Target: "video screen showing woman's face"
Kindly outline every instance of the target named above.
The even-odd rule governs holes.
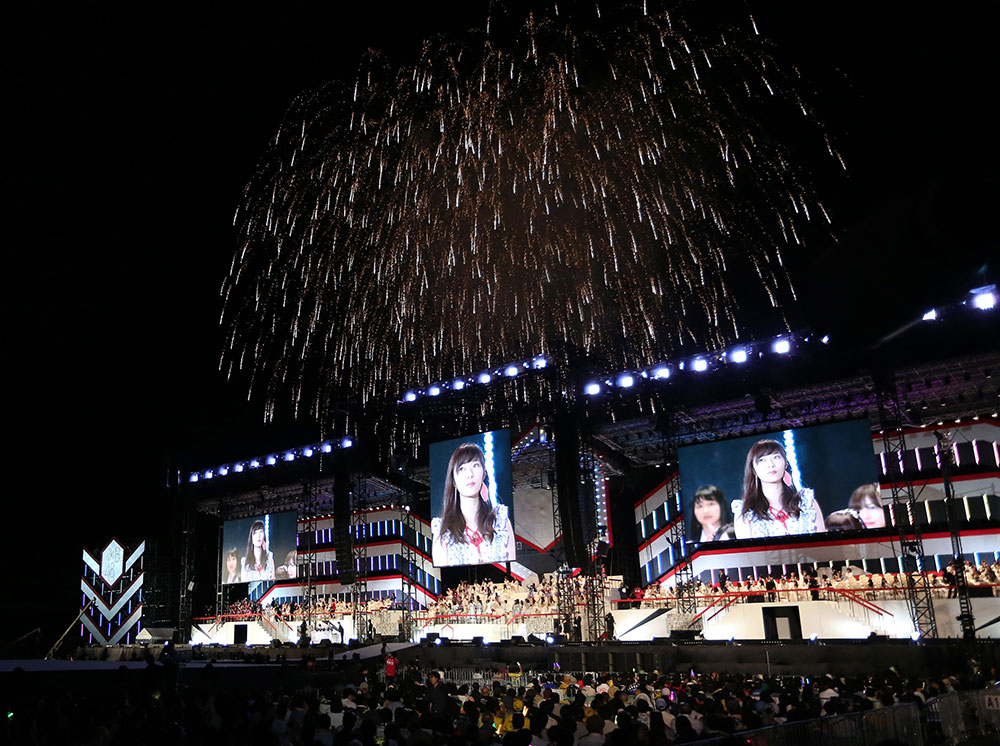
[[[506,562],[516,559],[509,432],[503,430],[475,434],[430,445],[432,561],[437,567]]]

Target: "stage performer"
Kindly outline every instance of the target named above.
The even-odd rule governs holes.
[[[761,440],[754,444],[748,453],[745,466],[743,499],[733,501],[732,508],[735,517],[735,532],[738,539],[763,538],[812,533],[826,531],[822,513],[810,488],[797,490],[793,487],[785,449],[776,440]]]
[[[862,485],[853,491],[848,504],[848,508],[857,511],[865,528],[884,528],[886,524],[886,519],[882,504],[880,484],[876,483]]]
[[[238,551],[236,547],[231,547],[226,554],[226,565],[224,571],[224,584],[231,584],[240,582],[240,575],[239,570],[240,564]]]
[[[489,476],[486,470],[484,453],[476,443],[464,443],[455,450],[449,460],[445,482],[442,515],[432,519],[432,557],[434,566],[448,566],[512,561],[516,559],[515,537],[507,506],[502,503],[491,504],[489,490]]]
[[[692,512],[694,520],[690,522],[689,539],[697,543],[725,540],[735,538],[735,533],[729,507],[726,503],[722,491],[714,485],[706,485],[698,488],[695,492]]]
[[[246,554],[242,559],[241,577],[244,582],[275,579],[275,568],[273,554],[268,548],[263,520],[256,520],[250,528]]]

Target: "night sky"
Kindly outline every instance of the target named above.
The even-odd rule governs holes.
[[[27,598],[5,598],[1,643],[40,625],[49,644],[73,617],[81,545],[98,549],[114,534],[128,543],[153,529],[166,513],[162,490],[168,464],[209,465],[311,440],[317,431],[311,423],[263,424],[263,407],[218,375],[220,289],[236,245],[231,221],[245,183],[294,96],[331,80],[350,81],[365,48],[382,49],[398,65],[414,59],[425,36],[481,25],[487,3],[470,1],[449,9],[447,3],[367,4],[342,13],[283,10],[257,14],[238,7],[113,9],[94,3],[7,8],[1,21],[8,127],[3,170],[9,193],[4,227],[8,272],[8,456],[11,556],[33,582]],[[819,113],[848,163],[846,176],[817,167],[817,186],[833,215],[840,242],[814,245],[793,260],[806,303],[794,312],[815,326],[864,327],[873,316],[885,327],[976,285],[975,270],[998,252],[987,222],[997,205],[996,119],[995,3],[957,3],[928,14],[910,3],[826,2],[750,3],[760,30],[776,42],[782,60],[800,67]],[[719,15],[736,19],[744,3],[723,3]]]

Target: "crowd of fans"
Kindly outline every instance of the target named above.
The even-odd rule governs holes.
[[[423,670],[415,660],[405,667],[389,652],[380,659],[339,661],[340,670],[317,687],[296,684],[284,690],[251,691],[252,687],[213,686],[205,675],[199,687],[177,686],[177,680],[151,664],[135,686],[73,694],[63,691],[46,697],[12,688],[2,735],[7,743],[32,744],[79,743],[109,744],[265,744],[269,746],[492,746],[595,746],[683,744],[781,724],[912,703],[920,709],[936,697],[958,689],[978,689],[999,684],[997,670],[981,671],[973,660],[961,674],[933,678],[909,677],[894,669],[860,678],[705,674],[576,672],[522,673],[516,680],[505,674],[472,683],[443,680],[439,672]]]
[[[887,600],[901,600],[906,598],[907,580],[904,573],[865,573],[860,570],[844,569],[821,575],[800,575],[793,573],[783,576],[762,575],[742,580],[731,580],[723,572],[712,585],[699,580],[695,581],[694,594],[701,604],[711,604],[713,599],[724,594],[740,594],[738,600],[743,602],[766,601],[792,602],[814,600],[836,600],[844,590],[870,601]],[[966,560],[963,571],[968,586],[978,594],[1000,595],[1000,565],[984,561],[978,566]],[[647,608],[673,605],[678,595],[677,589],[656,583],[633,593],[628,601],[618,602],[627,606]],[[950,564],[944,571],[926,573],[933,598],[950,598],[956,596],[957,568]]]

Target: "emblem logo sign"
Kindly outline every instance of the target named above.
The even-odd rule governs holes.
[[[102,552],[101,561],[101,577],[108,586],[114,586],[121,577],[124,569],[124,549],[116,540],[112,540]]]

